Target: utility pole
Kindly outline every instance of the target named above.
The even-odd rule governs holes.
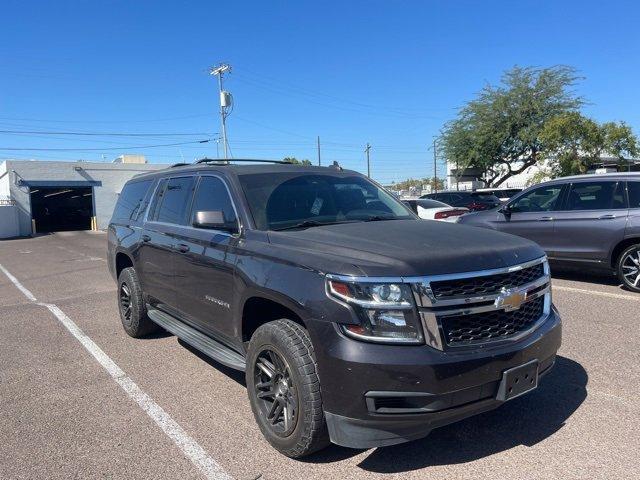
[[[231,106],[231,94],[223,90],[223,76],[225,72],[231,72],[231,66],[226,64],[220,64],[219,66],[211,69],[210,74],[218,77],[221,122],[224,157],[225,160],[228,159],[228,144],[226,130],[226,118],[230,112],[229,110]]]
[[[433,145],[433,153],[434,157],[433,162],[434,172],[433,183],[433,187],[434,193],[437,193],[438,189],[437,166],[437,141],[435,137],[434,136]]]
[[[320,142],[320,138],[321,137],[317,136],[317,152],[318,162],[318,166],[321,166],[321,151]]]
[[[367,161],[367,175],[370,179],[370,151],[371,147],[369,143],[367,143],[366,146],[365,150]]]

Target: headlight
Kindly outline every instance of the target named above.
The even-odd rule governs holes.
[[[423,343],[422,330],[415,312],[410,285],[397,283],[379,283],[357,282],[329,279],[327,283],[327,291],[330,296],[348,303],[354,310],[360,320],[360,324],[341,324],[341,328],[345,334],[354,338],[367,341],[383,343],[401,343],[418,344]]]

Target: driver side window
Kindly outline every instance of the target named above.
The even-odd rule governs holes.
[[[537,188],[525,194],[509,204],[509,210],[514,213],[537,212],[544,212],[553,211],[555,208],[563,186],[558,184],[544,187]]]

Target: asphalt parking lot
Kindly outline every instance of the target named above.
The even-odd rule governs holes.
[[[425,439],[389,448],[354,450],[334,446],[311,457],[296,461],[280,455],[266,443],[253,419],[244,386],[243,375],[216,364],[166,333],[139,341],[126,336],[120,325],[115,298],[115,286],[107,270],[105,234],[75,232],[0,242],[0,362],[0,478],[157,478],[314,479],[350,478],[549,479],[640,478],[640,338],[638,325],[640,296],[623,290],[612,279],[554,273],[554,300],[564,319],[564,339],[556,366],[535,392],[507,403],[499,409],[438,430]]]

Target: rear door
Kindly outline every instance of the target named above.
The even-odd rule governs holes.
[[[177,312],[177,302],[175,274],[175,257],[177,253],[176,246],[177,242],[176,235],[179,228],[186,224],[193,190],[194,177],[183,176],[161,180],[142,232],[142,245],[139,252],[143,275],[143,289],[148,296],[151,304],[172,314]]]
[[[517,198],[508,204],[508,211],[496,211],[495,229],[517,235],[531,240],[537,243],[551,256],[557,247],[557,239],[554,234],[554,216],[561,197],[563,184],[552,184],[533,189]]]
[[[560,259],[573,260],[582,260],[598,262],[607,261],[612,247],[620,241],[624,236],[628,213],[624,182],[610,180],[574,182],[570,185],[562,211],[555,213],[555,230],[557,238],[557,249],[554,256]]]
[[[175,256],[175,271],[178,284],[177,295],[178,309],[183,320],[208,333],[228,341],[233,337],[233,329],[231,308],[233,304],[235,255],[229,255],[228,245],[237,243],[238,236],[222,231],[191,227],[196,211],[222,211],[227,223],[238,222],[237,214],[230,192],[222,178],[214,175],[202,175],[198,181],[190,214],[189,226],[181,229],[178,246],[181,251]]]

